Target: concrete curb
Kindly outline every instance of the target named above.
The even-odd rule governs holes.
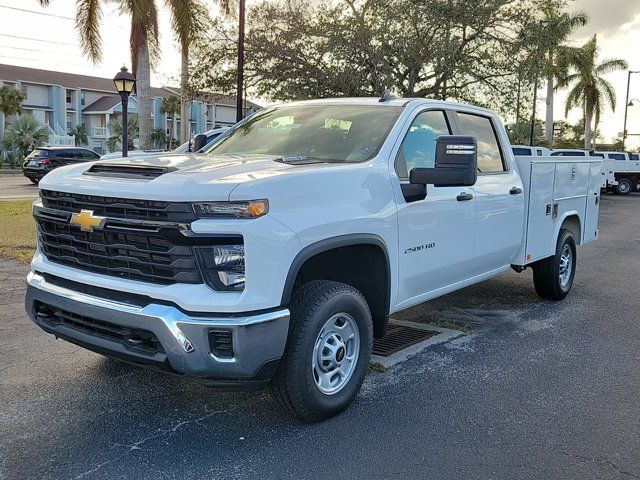
[[[390,323],[414,328],[424,330],[438,332],[438,334],[423,341],[393,354],[387,357],[372,355],[371,359],[371,363],[377,363],[382,365],[387,369],[397,364],[406,360],[412,356],[431,346],[441,344],[467,334],[456,330],[447,329],[428,324],[417,323],[400,320],[391,319]]]

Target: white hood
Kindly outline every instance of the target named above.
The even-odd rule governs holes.
[[[165,154],[158,156],[90,162],[59,168],[46,175],[40,183],[41,189],[106,196],[142,199],[185,201],[208,200],[228,200],[231,192],[240,184],[260,180],[294,171],[306,170],[319,165],[297,166],[274,161],[278,157],[270,155],[227,155],[219,156],[184,154]],[[85,174],[95,164],[106,165],[123,165],[161,167],[168,167],[168,172],[151,179],[125,178]]]

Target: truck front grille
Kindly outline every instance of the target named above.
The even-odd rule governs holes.
[[[48,191],[42,192],[43,205],[34,207],[34,216],[38,226],[40,250],[50,261],[86,271],[123,278],[160,284],[187,283],[204,283],[192,246],[193,241],[181,233],[189,226],[184,220],[193,220],[193,210],[189,204],[121,199]],[[72,213],[77,213],[84,209],[92,210],[93,215],[107,217],[105,224],[93,231],[84,231],[77,225],[70,223]]]
[[[95,215],[124,219],[155,220],[161,220],[178,223],[189,223],[197,218],[191,204],[187,202],[169,202],[134,199],[128,199],[62,192],[41,189],[40,194],[42,199],[43,207],[66,212],[78,212],[83,209],[93,211]]]

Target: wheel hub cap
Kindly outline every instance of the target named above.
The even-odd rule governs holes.
[[[317,387],[322,393],[330,395],[339,392],[349,381],[356,367],[360,345],[359,331],[356,321],[347,313],[338,313],[330,318],[321,329],[315,343],[312,358],[312,374]]]
[[[564,246],[561,252],[559,270],[559,277],[560,283],[562,287],[566,287],[570,280],[572,272],[572,253],[571,249],[568,244]]]

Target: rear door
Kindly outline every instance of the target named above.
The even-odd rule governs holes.
[[[456,113],[459,134],[476,137],[478,148],[478,177],[475,186],[473,187],[476,219],[473,259],[471,263],[471,275],[475,276],[487,273],[510,264],[521,245],[523,234],[524,197],[522,181],[519,176],[510,166],[506,153],[502,148],[493,119],[484,115],[460,111]]]
[[[438,294],[439,290],[468,278],[470,264],[473,254],[474,222],[474,202],[471,196],[460,195],[471,191],[469,187],[437,187],[427,184],[427,194],[421,198],[411,194],[408,178],[411,170],[416,167],[433,167],[435,163],[435,144],[438,136],[452,133],[451,122],[444,110],[425,110],[415,116],[400,145],[395,159],[395,169],[403,191],[404,199],[398,199],[399,259],[399,282],[398,303],[407,306],[418,303]]]

